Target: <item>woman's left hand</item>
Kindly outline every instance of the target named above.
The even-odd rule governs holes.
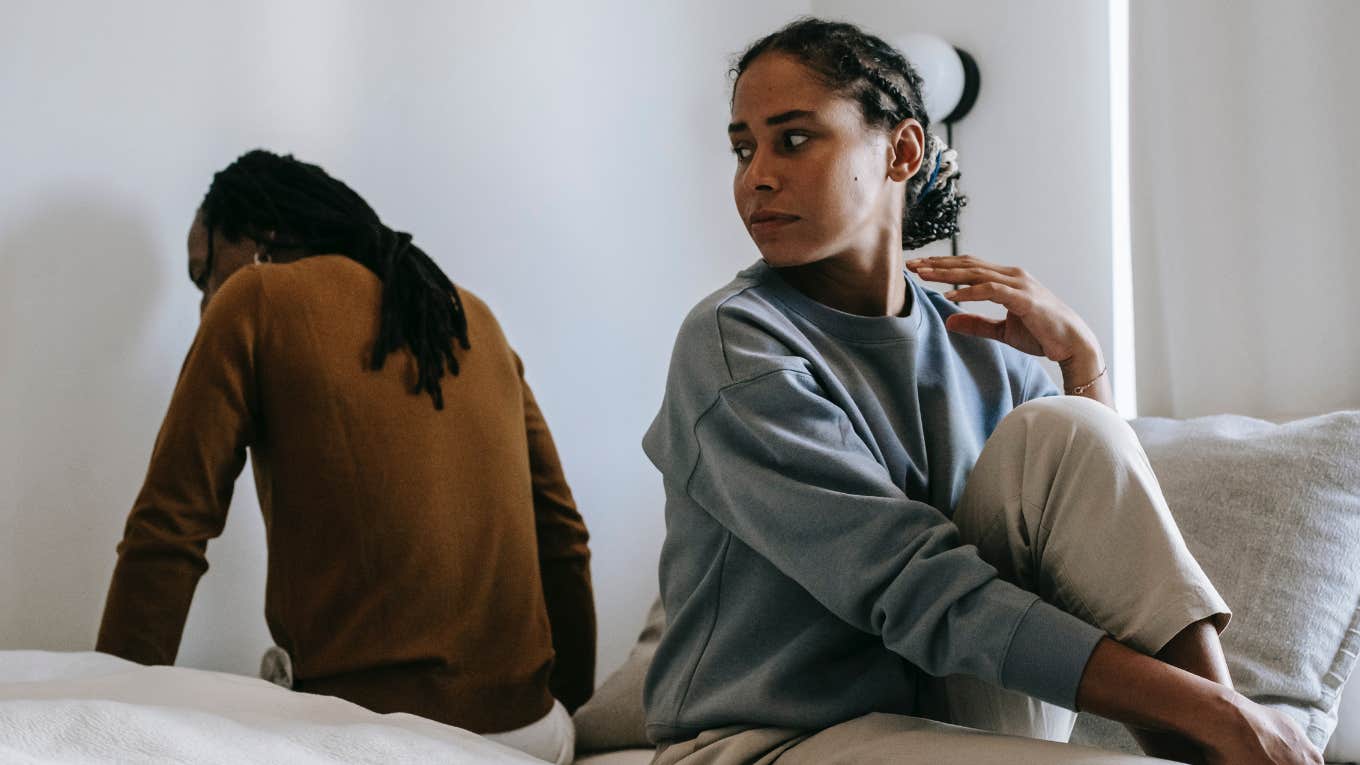
[[[952,314],[946,321],[946,328],[955,332],[1001,341],[1031,355],[1043,356],[1064,366],[1084,356],[1101,365],[1099,345],[1093,333],[1080,316],[1035,279],[1020,268],[992,264],[970,256],[945,256],[907,260],[906,267],[924,280],[964,286],[943,293],[946,298],[958,303],[973,301],[990,301],[1007,308],[1006,318],[998,320],[971,313]]]

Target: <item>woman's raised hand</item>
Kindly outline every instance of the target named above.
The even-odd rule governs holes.
[[[955,302],[990,301],[1007,308],[1006,318],[998,320],[971,313],[962,313],[949,316],[945,326],[951,331],[1001,341],[1031,355],[1042,356],[1064,365],[1083,355],[1090,354],[1097,360],[1101,354],[1094,334],[1077,313],[1021,268],[997,265],[969,256],[944,256],[908,260],[907,268],[925,280],[962,286],[944,293],[945,297]]]

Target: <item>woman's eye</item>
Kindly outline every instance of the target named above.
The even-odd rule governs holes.
[[[788,134],[784,136],[784,143],[786,148],[793,149],[797,148],[808,140],[809,136],[800,134]]]
[[[749,147],[742,145],[732,146],[732,153],[741,161],[747,160],[751,157],[752,151]]]

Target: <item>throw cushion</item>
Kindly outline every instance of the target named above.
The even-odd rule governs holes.
[[[1321,748],[1336,727],[1340,695],[1360,649],[1360,412],[1340,412],[1283,424],[1230,415],[1184,420],[1144,418],[1132,422],[1189,548],[1235,613],[1222,639],[1237,690],[1293,716]],[[1121,726],[1082,714],[1073,741],[1134,752],[1137,747]],[[1360,752],[1332,752],[1337,759],[1360,759]]]
[[[1342,699],[1338,707],[1338,722],[1324,753],[1324,759],[1330,763],[1360,763],[1360,679],[1353,673],[1351,681],[1347,683]]]

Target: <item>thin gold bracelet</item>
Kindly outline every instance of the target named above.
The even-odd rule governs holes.
[[[1096,384],[1108,371],[1108,365],[1107,363],[1096,376],[1088,382],[1084,384],[1075,386],[1066,392],[1070,395],[1081,395]]]

